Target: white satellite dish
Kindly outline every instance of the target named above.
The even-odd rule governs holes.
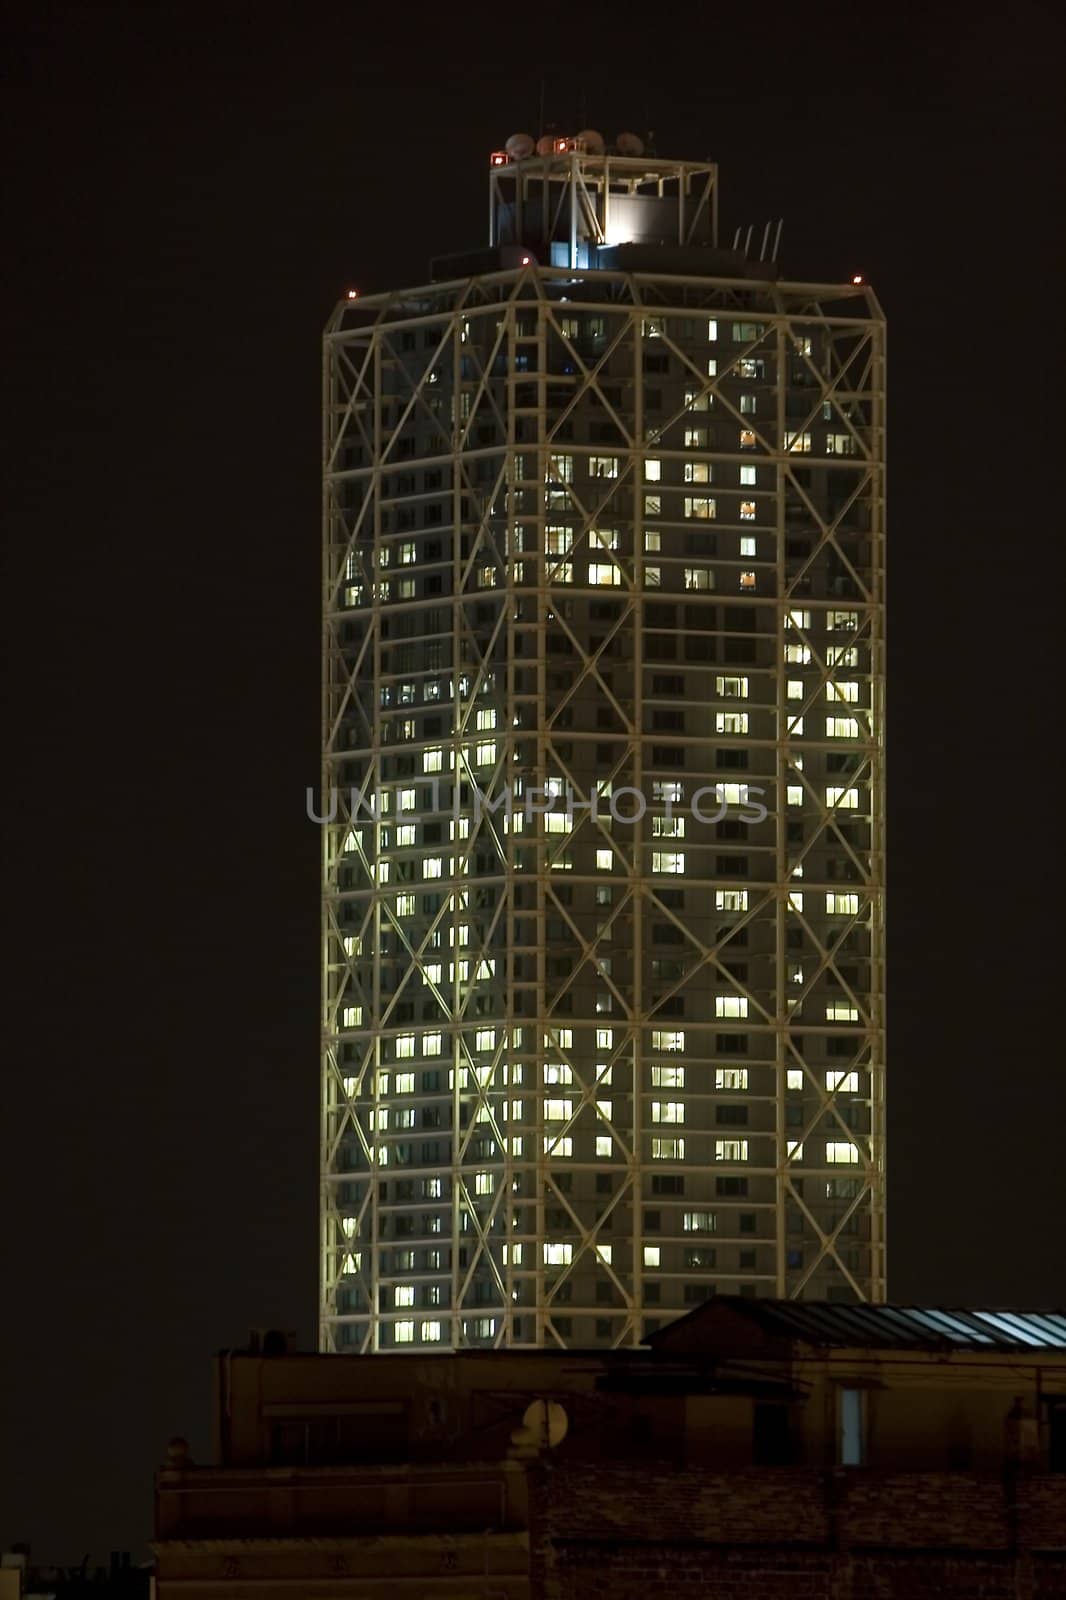
[[[630,132],[622,132],[617,136],[616,145],[618,153],[625,156],[636,157],[642,156],[644,152],[644,143],[637,135]]]
[[[601,133],[594,129],[583,129],[576,136],[579,143],[583,145],[587,153],[594,155],[603,155],[605,151],[605,142]]]
[[[555,142],[553,136],[549,135],[543,135],[537,140],[535,148],[537,155],[544,157],[554,154]]]
[[[563,1407],[554,1400],[536,1400],[530,1404],[523,1416],[523,1428],[528,1429],[535,1439],[537,1449],[554,1448],[565,1438],[568,1430],[568,1417]]]
[[[512,135],[507,139],[504,148],[513,161],[522,161],[534,153],[535,143],[532,137],[525,133],[517,133]]]

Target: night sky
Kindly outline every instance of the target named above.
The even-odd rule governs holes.
[[[1063,811],[1058,691],[1063,608],[1056,586],[1063,496],[1063,258],[1055,233],[1062,131],[1055,95],[1065,39],[1051,7],[703,6],[631,10],[612,7],[453,7],[387,34],[375,8],[9,8],[3,105],[6,139],[5,432],[8,882],[14,884],[0,1145],[3,1194],[0,1264],[0,1545],[30,1537],[41,1560],[145,1548],[153,1471],[175,1431],[209,1460],[212,1352],[269,1325],[314,1341],[317,1183],[317,830],[304,818],[304,788],[318,778],[320,329],[340,292],[425,281],[429,257],[484,242],[486,154],[519,129],[536,134],[540,100],[561,128],[654,129],[660,154],[716,158],[722,169],[722,230],[783,215],[785,273],[834,280],[866,273],[889,315],[890,1295],[903,1303],[1064,1305],[1061,899],[1054,882]]]

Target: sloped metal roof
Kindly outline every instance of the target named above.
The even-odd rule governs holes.
[[[802,1341],[813,1345],[847,1347],[918,1348],[1019,1352],[1056,1351],[1066,1354],[1066,1312],[1059,1310],[925,1308],[866,1303],[845,1304],[810,1301],[790,1301],[721,1296],[688,1314],[694,1321],[706,1319],[709,1334],[712,1330],[715,1306],[726,1306],[755,1323],[768,1337]],[[679,1326],[676,1322],[661,1330],[662,1335]]]

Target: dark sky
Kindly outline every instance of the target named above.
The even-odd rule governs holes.
[[[145,1544],[154,1470],[173,1431],[209,1456],[211,1353],[259,1326],[287,1326],[313,1341],[316,1258],[318,837],[303,815],[304,785],[317,781],[319,332],[340,291],[424,280],[429,256],[483,242],[486,153],[519,128],[535,133],[542,77],[548,116],[616,131],[654,127],[662,155],[712,156],[722,164],[723,228],[784,214],[784,267],[792,276],[870,277],[890,323],[890,1294],[905,1302],[1065,1304],[1059,832],[1063,812],[1058,694],[1063,606],[1056,587],[1063,493],[1063,257],[1054,233],[1063,134],[1054,100],[1065,41],[1051,6],[704,6],[631,9],[455,6],[387,33],[368,7],[29,7],[7,12],[5,316],[8,706],[7,873],[13,910],[1,1143],[0,1545],[29,1536],[43,1559]]]

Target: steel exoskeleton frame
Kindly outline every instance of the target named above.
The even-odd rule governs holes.
[[[884,1298],[883,955],[884,325],[870,288],[529,268],[340,304],[325,340],[322,1347],[378,1350],[408,1343],[637,1343],[647,1315],[682,1310],[690,1286]],[[768,791],[766,820],[712,825],[669,817],[671,792],[738,780],[721,753],[742,749],[744,782]],[[612,784],[648,800],[635,827],[586,808]],[[526,808],[530,791],[552,781],[576,799],[571,822]],[[516,795],[511,816],[474,797]]]

